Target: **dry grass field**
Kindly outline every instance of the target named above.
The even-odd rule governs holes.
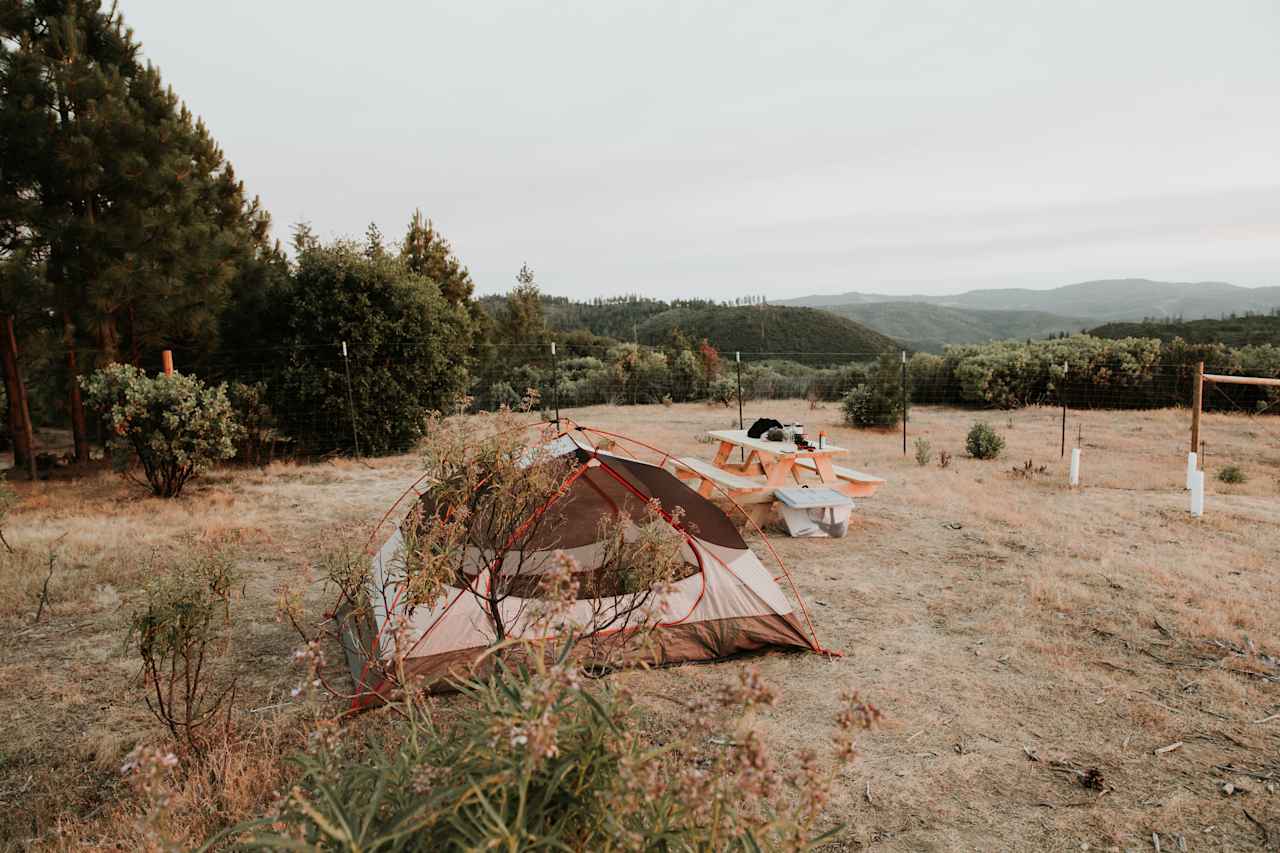
[[[746,414],[801,421],[853,450],[846,464],[886,477],[884,489],[858,504],[846,540],[773,539],[810,607],[821,640],[844,657],[787,654],[611,676],[630,685],[652,713],[654,728],[680,725],[665,697],[686,695],[735,679],[742,666],[757,665],[781,696],[759,719],[780,761],[824,740],[841,691],[856,689],[883,709],[889,724],[868,736],[830,805],[830,820],[847,824],[842,849],[917,850],[1262,850],[1280,842],[1280,418],[1207,415],[1202,430],[1209,450],[1207,514],[1193,520],[1182,485],[1188,417],[1178,411],[1070,413],[1069,432],[1083,435],[1082,487],[1070,490],[1059,454],[1060,412],[1032,409],[1006,414],[917,407],[910,431],[955,456],[949,467],[918,466],[896,432],[858,432],[840,427],[838,407],[761,401]],[[160,739],[136,681],[137,665],[124,648],[124,623],[154,553],[179,559],[190,538],[234,544],[244,577],[233,655],[244,673],[236,702],[243,741],[218,756],[233,783],[215,791],[194,779],[173,798],[188,843],[221,822],[256,813],[289,778],[281,757],[299,747],[307,708],[292,702],[294,634],[274,617],[279,585],[306,583],[308,562],[329,542],[374,521],[415,475],[415,459],[408,455],[364,464],[347,461],[217,472],[200,479],[176,502],[150,498],[106,472],[53,484],[14,484],[22,497],[4,532],[20,554],[0,559],[0,695],[5,699],[0,755],[0,850],[139,847],[140,794],[121,779],[120,764],[135,745]],[[736,425],[736,411],[691,404],[670,407],[596,408],[571,412],[580,423],[625,432],[674,452],[710,456],[704,430]],[[986,463],[964,457],[964,432],[982,415],[1008,439],[1005,456]],[[1229,461],[1244,468],[1249,481],[1229,487],[1213,477]],[[51,552],[56,555],[44,617],[33,623]],[[314,581],[304,599],[316,615],[330,602]],[[1011,471],[1029,459],[1047,472],[1024,477]]]

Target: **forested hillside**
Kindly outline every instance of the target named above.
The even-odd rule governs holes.
[[[802,354],[841,353],[878,353],[900,349],[901,344],[856,322],[815,309],[765,305],[746,307],[713,306],[675,308],[654,316],[640,326],[640,342],[655,344],[667,339],[676,328],[692,339],[705,338],[722,352],[743,351]]]
[[[1014,339],[1038,339],[1065,332],[1079,331],[1087,322],[1079,319],[1038,311],[1013,311],[964,309],[919,302],[881,302],[840,305],[826,309],[831,313],[857,321],[878,332],[903,342],[913,349],[941,353],[946,345]]]
[[[661,301],[636,297],[574,301],[559,297],[541,296],[541,305],[547,328],[563,333],[582,331],[616,340],[656,346],[666,345],[677,331],[691,342],[705,339],[720,352],[820,354],[825,353],[877,353],[901,349],[901,343],[856,321],[814,309],[765,304],[729,305],[700,300]],[[503,311],[509,296],[487,296],[481,301],[488,313],[497,318]]]
[[[1098,337],[1115,339],[1131,337],[1156,338],[1166,343],[1178,338],[1191,343],[1220,343],[1234,348],[1263,344],[1280,345],[1280,312],[1267,315],[1258,314],[1232,317],[1224,319],[1208,319],[1184,321],[1162,320],[1105,324],[1090,330],[1089,334]]]

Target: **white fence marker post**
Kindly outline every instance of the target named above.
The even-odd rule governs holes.
[[[1186,484],[1185,488],[1189,490],[1193,487],[1193,478],[1198,466],[1197,452],[1189,452],[1187,460],[1186,477]]]
[[[1196,470],[1193,475],[1190,499],[1190,512],[1193,517],[1199,517],[1203,515],[1204,507],[1204,472],[1200,470]]]
[[[1074,487],[1079,485],[1079,481],[1081,454],[1080,448],[1073,448],[1071,457],[1069,479],[1070,486]]]

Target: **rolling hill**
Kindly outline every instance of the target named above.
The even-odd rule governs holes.
[[[1252,312],[1264,313],[1280,306],[1280,287],[1246,288],[1223,282],[1176,283],[1137,279],[1114,279],[1085,282],[1045,290],[1015,289],[975,290],[952,295],[920,295],[898,296],[856,292],[834,295],[813,295],[785,301],[780,304],[822,308],[890,302],[905,303],[923,303],[970,310],[1033,311],[1087,319],[1099,323],[1164,317],[1194,319]]]
[[[679,328],[687,338],[696,340],[704,337],[722,353],[741,352],[786,354],[863,353],[879,353],[901,349],[899,342],[848,318],[811,308],[764,305],[735,307],[731,306],[709,305],[698,307],[677,307],[651,317],[638,326],[640,343],[659,344],[668,340],[673,329]]]
[[[941,352],[946,344],[979,343],[995,340],[1041,338],[1061,332],[1080,331],[1089,321],[1038,311],[1009,311],[964,309],[926,303],[900,302],[878,302],[837,305],[824,310],[861,323],[876,331],[906,343],[912,348],[930,352]]]
[[[852,319],[816,309],[766,304],[733,306],[698,300],[668,302],[638,297],[630,297],[580,301],[543,295],[541,301],[547,326],[562,333],[582,329],[602,338],[652,345],[667,344],[676,328],[691,342],[705,338],[722,353],[735,352],[804,355],[889,352],[904,348],[899,342]],[[494,317],[501,311],[505,296],[492,295],[481,298],[481,305]]]
[[[1208,319],[1185,321],[1153,321],[1133,323],[1108,323],[1089,330],[1090,335],[1114,339],[1128,337],[1158,338],[1165,342],[1180,338],[1189,343],[1222,343],[1234,348],[1252,345],[1270,344],[1280,346],[1280,316],[1273,315],[1251,315],[1218,319]]]

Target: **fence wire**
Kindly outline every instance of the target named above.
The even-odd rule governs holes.
[[[335,453],[411,453],[420,439],[421,417],[401,417],[400,405],[414,410],[425,399],[446,412],[487,410],[517,405],[532,391],[543,416],[590,417],[587,408],[699,404],[726,410],[726,420],[735,420],[740,407],[750,412],[824,410],[840,420],[853,392],[871,395],[883,429],[901,429],[904,375],[908,439],[924,421],[911,416],[913,407],[953,407],[998,424],[1036,423],[1044,458],[1052,459],[1081,441],[1107,453],[1126,453],[1123,430],[1100,445],[1102,430],[1088,436],[1089,413],[1187,408],[1191,401],[1195,366],[1187,363],[1093,364],[1061,372],[1034,366],[956,364],[943,357],[892,352],[750,352],[713,354],[628,345],[606,347],[560,346],[553,356],[550,347],[502,344],[488,348],[479,367],[447,363],[431,374],[416,374],[407,365],[430,362],[431,340],[380,341],[375,353],[353,344],[303,347],[276,347],[207,354],[178,348],[174,353],[176,369],[208,382],[257,392],[239,395],[250,437],[242,456],[253,463],[288,457],[309,458]],[[1280,414],[1280,388],[1210,384],[1205,386],[1204,411],[1254,416]],[[66,429],[65,352],[27,372],[40,380],[36,409],[42,426]],[[1159,452],[1174,460],[1187,449],[1185,436],[1162,438]],[[83,350],[76,353],[81,371],[102,361],[100,354]],[[139,366],[153,373],[160,368],[159,353],[145,356]],[[90,437],[102,443],[101,425],[93,422]],[[1206,365],[1206,372],[1231,372],[1228,366]],[[1067,436],[1062,436],[1061,412],[1067,411]]]

